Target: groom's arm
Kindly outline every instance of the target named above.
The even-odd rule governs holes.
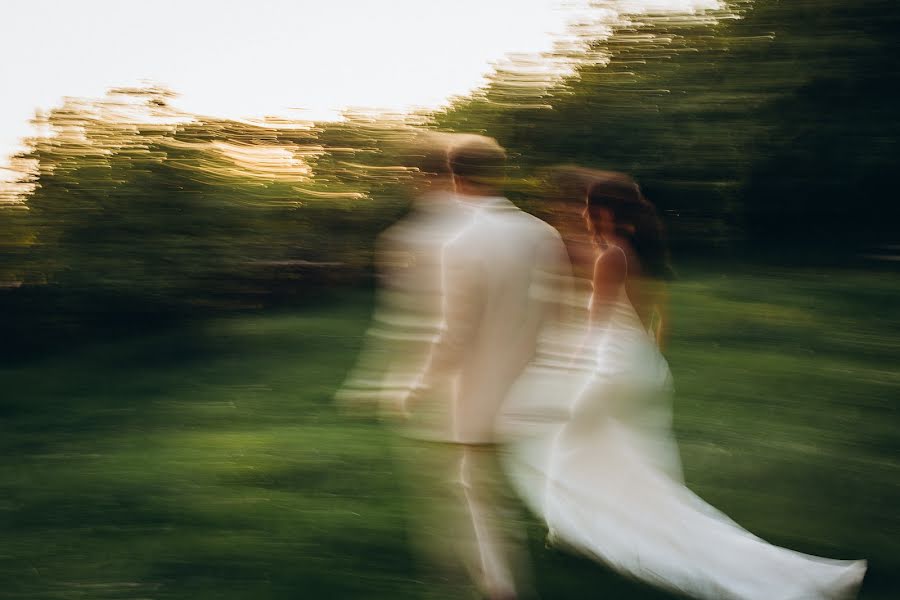
[[[583,303],[576,294],[569,254],[558,233],[548,227],[548,232],[538,251],[532,285],[529,291],[531,298],[539,303],[541,318],[538,346],[543,360],[549,360],[556,364],[564,364],[571,365],[579,349],[583,330]]]
[[[574,295],[571,265],[566,248],[559,236],[554,230],[545,235],[544,239],[538,248],[529,296],[544,306],[545,317],[557,321],[562,320],[566,311],[570,309],[574,301]]]
[[[458,374],[462,363],[475,337],[483,315],[484,305],[484,283],[481,262],[461,241],[447,244],[442,255],[442,291],[443,321],[441,329],[433,344],[425,367],[407,401],[406,412],[412,411],[417,400],[443,381]]]
[[[386,387],[388,365],[396,349],[392,343],[393,325],[397,320],[395,316],[402,310],[402,304],[398,301],[399,293],[395,289],[398,269],[396,257],[405,254],[405,245],[395,238],[389,229],[376,240],[374,262],[377,284],[373,311],[370,324],[365,333],[356,363],[335,395],[337,403],[347,409],[355,411],[365,408],[373,409],[380,405],[390,404],[392,395],[402,394],[402,390],[391,390]]]

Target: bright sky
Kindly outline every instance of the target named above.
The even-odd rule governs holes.
[[[453,95],[464,94],[480,85],[492,62],[511,52],[539,52],[552,49],[554,34],[564,33],[567,22],[591,3],[587,0],[343,0],[6,0],[0,6],[0,166],[19,146],[21,138],[32,133],[28,122],[36,109],[58,106],[63,96],[101,97],[109,87],[138,84],[144,79],[165,85],[181,95],[175,105],[199,114],[235,117],[282,115],[316,119],[333,118],[344,107],[386,108],[437,107]],[[606,3],[634,10],[648,5],[677,9],[714,4],[716,0],[624,0]]]

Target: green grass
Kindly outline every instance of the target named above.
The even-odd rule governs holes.
[[[370,297],[360,292],[326,308],[227,318],[126,340],[97,344],[0,370],[4,396],[0,406],[0,596],[8,598],[153,598],[157,599],[412,598],[423,595],[405,533],[406,497],[390,456],[395,440],[373,420],[339,413],[330,398],[354,360],[368,319]],[[871,571],[861,598],[884,599],[900,596],[900,515],[900,435],[897,414],[900,322],[894,304],[900,290],[900,278],[883,272],[746,270],[726,276],[691,270],[672,289],[673,336],[667,353],[677,382],[676,425],[688,482],[695,491],[760,536],[795,549],[835,557],[870,559]],[[528,522],[537,587],[543,598],[667,598],[663,593],[619,577],[594,564],[544,548],[539,523]]]

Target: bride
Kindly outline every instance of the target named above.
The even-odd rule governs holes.
[[[707,599],[827,599],[854,598],[866,569],[866,561],[839,561],[815,557],[774,546],[751,534],[688,490],[683,484],[678,450],[671,431],[672,378],[660,348],[665,333],[665,282],[670,273],[659,218],[632,178],[620,173],[594,173],[583,217],[600,251],[593,269],[593,289],[589,306],[589,333],[581,346],[575,369],[536,363],[524,373],[508,402],[520,415],[553,398],[574,398],[565,418],[549,419],[510,446],[509,473],[525,499],[546,520],[551,543],[602,562],[622,573],[686,595]]]

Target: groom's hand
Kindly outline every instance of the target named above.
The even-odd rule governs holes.
[[[428,387],[420,383],[416,383],[411,387],[406,395],[398,405],[398,414],[403,420],[408,420],[420,405],[424,397],[428,391]]]
[[[377,394],[369,390],[346,385],[343,386],[334,394],[333,399],[338,408],[344,413],[351,416],[371,416],[376,412],[378,403]]]

